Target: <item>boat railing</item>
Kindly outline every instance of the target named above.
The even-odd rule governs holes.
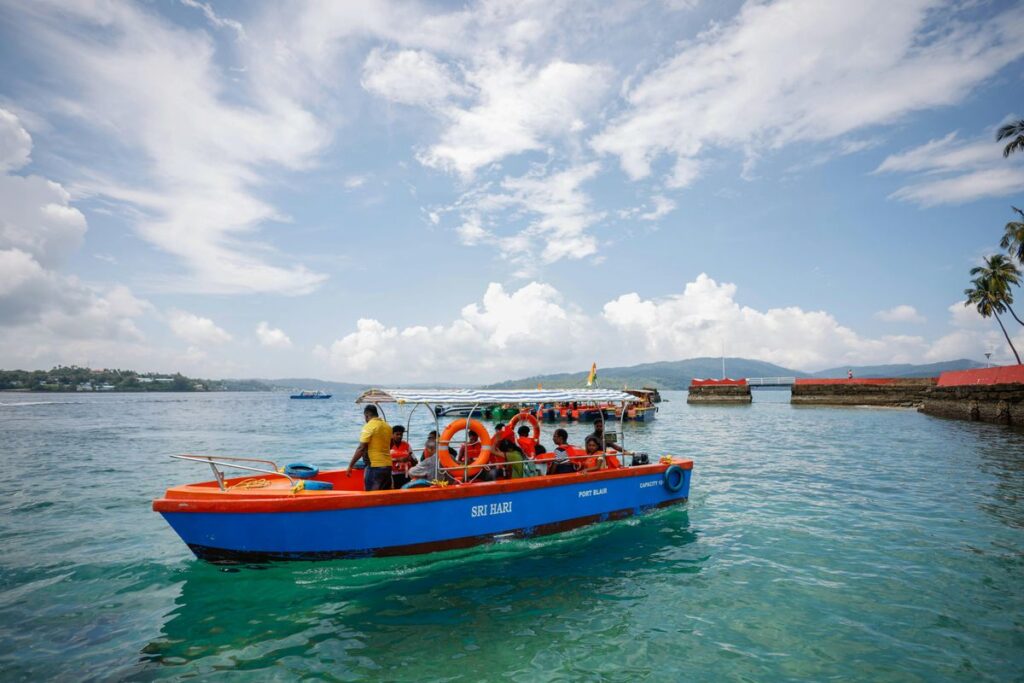
[[[479,478],[479,474],[468,477],[469,470],[487,470],[501,468],[518,464],[522,464],[525,470],[531,470],[535,472],[534,476],[543,475],[541,468],[565,461],[546,460],[538,461],[532,458],[525,457],[521,462],[495,462],[491,461],[477,465],[469,464],[459,464],[453,467],[445,467],[439,464],[435,465],[435,472],[453,473],[462,472],[464,477],[472,481]],[[584,461],[591,458],[615,456],[622,459],[621,467],[627,468],[634,465],[639,456],[646,456],[646,453],[629,451],[590,454],[570,455],[565,458],[569,461]],[[625,463],[627,456],[630,464]],[[644,460],[641,464],[649,464]]]
[[[291,487],[296,484],[295,479],[279,469],[276,463],[270,460],[235,456],[210,456],[187,454],[176,454],[170,456],[172,458],[208,464],[211,468],[221,491],[227,491],[228,489],[224,482],[224,473],[216,467],[219,466],[267,474],[277,475],[287,478]],[[269,469],[255,467],[248,465],[239,464],[239,462],[258,463],[270,465]]]

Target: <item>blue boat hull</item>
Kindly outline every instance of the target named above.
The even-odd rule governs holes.
[[[215,561],[258,561],[292,559],[321,559],[414,554],[468,547],[510,537],[522,538],[559,532],[590,524],[625,517],[687,501],[692,470],[686,468],[678,491],[670,491],[661,472],[609,479],[575,478],[563,485],[488,493],[489,484],[478,485],[481,495],[408,503],[398,502],[384,506],[293,512],[160,512],[198,557]]]

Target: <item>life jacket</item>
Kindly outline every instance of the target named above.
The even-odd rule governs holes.
[[[482,445],[479,441],[475,443],[467,443],[462,445],[459,450],[459,455],[461,460],[465,455],[465,462],[473,462],[480,454],[482,449]]]
[[[392,446],[390,453],[392,460],[392,474],[405,474],[413,464],[411,448],[408,442],[403,441],[397,446]]]
[[[537,442],[531,437],[518,437],[516,441],[517,444],[524,454],[526,456],[532,459],[536,454],[536,446]]]

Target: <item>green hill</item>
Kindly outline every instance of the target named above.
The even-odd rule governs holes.
[[[886,377],[936,377],[943,372],[947,371],[964,370],[985,367],[985,365],[968,359],[955,360],[936,363],[919,365],[911,364],[895,364],[871,366],[844,366],[827,369],[814,373],[814,377],[827,378],[846,378],[848,370],[852,369],[855,377],[865,378]]]
[[[693,378],[720,378],[722,374],[722,358],[703,357],[684,360],[650,363],[625,367],[598,368],[598,386],[608,388],[627,386],[631,388],[652,387],[663,389],[686,389]],[[851,366],[832,368],[813,373],[793,369],[762,361],[740,358],[725,358],[726,375],[733,378],[756,377],[845,377]],[[924,377],[937,376],[944,371],[978,368],[985,365],[966,359],[921,365],[899,364],[872,366],[852,366],[855,377]],[[491,385],[485,388],[509,389],[514,388],[535,388],[539,382],[545,388],[572,388],[585,386],[587,371],[540,375],[507,381]]]

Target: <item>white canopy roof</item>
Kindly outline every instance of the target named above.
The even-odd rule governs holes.
[[[372,389],[363,393],[356,399],[356,403],[406,403],[458,405],[489,405],[512,404],[557,403],[572,401],[590,403],[621,402],[636,402],[640,400],[635,396],[621,391],[604,389],[502,390],[491,390],[429,389],[425,390],[403,389]]]

